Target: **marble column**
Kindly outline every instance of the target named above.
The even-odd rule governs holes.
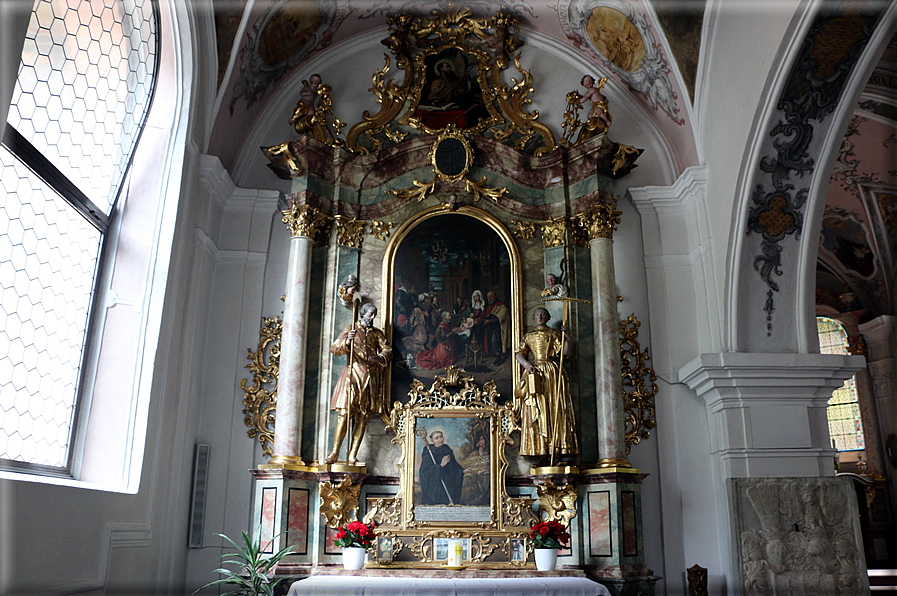
[[[615,210],[615,204],[601,203],[581,216],[587,230],[591,255],[594,335],[595,375],[597,395],[597,439],[599,458],[597,468],[627,468],[631,466],[626,457],[624,406],[620,361],[619,316],[617,310],[617,291],[615,278],[613,254],[613,233],[621,212]]]
[[[274,454],[267,466],[304,466],[300,456],[305,376],[305,362],[310,270],[314,235],[326,221],[327,217],[315,208],[299,204],[293,199],[289,210],[283,211],[283,221],[289,228],[291,235],[285,298],[278,384],[277,413],[273,450]]]

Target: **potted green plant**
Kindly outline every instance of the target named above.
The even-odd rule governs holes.
[[[262,553],[261,536],[254,540],[244,531],[242,535],[242,546],[237,544],[227,536],[222,534],[216,534],[226,540],[235,548],[237,552],[225,553],[220,558],[225,559],[222,564],[237,565],[237,570],[222,567],[214,571],[224,577],[207,584],[197,591],[216,585],[232,585],[236,588],[221,596],[274,596],[274,589],[284,578],[271,580],[270,576],[275,566],[287,555],[291,552],[291,546],[286,546],[270,556],[266,556]]]
[[[343,527],[338,528],[335,545],[342,548],[343,565],[345,569],[354,570],[361,569],[364,564],[366,551],[371,548],[376,537],[373,523],[368,525],[358,521],[353,521]]]
[[[554,570],[557,560],[557,553],[558,549],[568,544],[570,537],[566,527],[558,521],[550,521],[536,524],[531,529],[530,538],[533,544],[537,568],[541,571],[549,571]]]

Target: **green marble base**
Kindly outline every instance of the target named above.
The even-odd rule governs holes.
[[[637,576],[618,579],[616,578],[591,578],[596,582],[601,584],[607,588],[612,596],[654,596],[655,592],[655,585],[662,577],[650,575],[648,576]]]

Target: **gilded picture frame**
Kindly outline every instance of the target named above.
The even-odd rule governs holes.
[[[384,281],[383,312],[384,331],[394,351],[389,378],[390,401],[407,401],[413,381],[428,382],[451,365],[464,369],[480,386],[492,380],[502,401],[509,401],[519,380],[520,367],[514,365],[513,349],[522,332],[522,287],[521,258],[515,240],[501,222],[486,210],[463,204],[453,212],[438,206],[425,209],[413,216],[394,233],[386,249],[382,277]]]

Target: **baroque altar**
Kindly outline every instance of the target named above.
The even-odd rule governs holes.
[[[561,140],[527,108],[534,93],[532,75],[522,67],[516,17],[506,11],[481,19],[461,7],[422,18],[400,12],[389,20],[384,67],[372,75],[372,91],[380,108],[349,128],[331,115],[335,91],[317,75],[310,77],[291,120],[299,138],[263,149],[273,173],[293,183],[282,210],[291,238],[283,317],[265,320],[258,352],[250,352],[254,381],[244,384],[247,426],[271,460],[255,471],[255,533],[273,553],[286,544],[294,548],[277,573],[308,575],[339,561],[335,529],[356,518],[377,524],[378,545],[367,567],[394,571],[442,568],[449,540],[462,540],[466,567],[497,573],[534,570],[529,528],[538,521],[557,520],[570,527],[571,545],[558,553],[561,569],[597,580],[615,594],[651,591],[657,578],[644,566],[639,485],[645,476],[628,462],[629,447],[648,437],[653,424],[653,374],[638,343],[636,317],[619,321],[613,260],[613,235],[619,219],[612,182],[630,172],[642,151],[610,140],[610,109],[593,77],[586,87],[593,108],[584,122],[577,118],[583,98],[573,91]],[[393,61],[402,81],[391,78]]]

